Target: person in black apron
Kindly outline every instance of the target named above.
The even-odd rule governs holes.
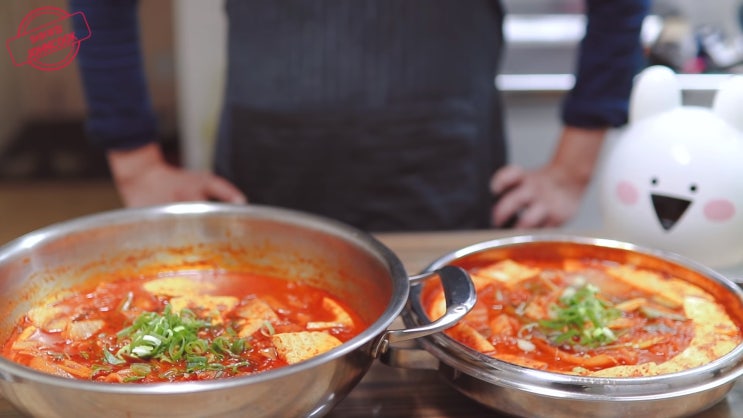
[[[500,98],[494,84],[503,47],[503,12],[499,1],[473,0],[465,3],[449,0],[285,0],[279,1],[227,0],[228,34],[227,80],[214,164],[216,174],[225,179],[201,196],[240,201],[243,194],[250,203],[287,207],[328,216],[369,231],[464,229],[485,228],[491,226],[493,198],[491,175],[506,164],[507,153]],[[94,140],[115,152],[143,145],[104,137],[109,126],[91,120],[88,127]],[[86,57],[82,47],[79,61],[90,103],[96,84],[93,57]],[[111,158],[112,170],[119,186],[127,187],[119,173],[128,170],[139,176],[143,169],[121,168],[120,159]],[[617,120],[590,121],[588,128],[622,124],[621,108]],[[625,64],[622,83],[628,97],[633,71]],[[96,7],[75,0],[72,6],[86,9],[92,26]],[[622,42],[639,49],[638,29],[633,42]],[[618,4],[639,4],[643,1],[613,1]],[[165,176],[177,173],[174,169],[160,172]],[[644,13],[636,6],[633,15]],[[192,189],[199,184],[193,176]]]

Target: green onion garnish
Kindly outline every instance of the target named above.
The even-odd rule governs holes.
[[[609,323],[620,316],[621,312],[597,297],[598,287],[588,284],[577,288],[570,287],[564,292],[557,305],[553,306],[552,313],[552,319],[539,321],[539,324],[554,343],[558,344],[579,345],[587,347],[595,347],[607,344],[616,340],[616,336],[608,327]]]
[[[130,369],[133,375],[125,381],[134,381],[143,379],[152,371],[152,367],[141,360],[156,360],[169,363],[185,361],[185,373],[208,370],[221,371],[226,367],[218,362],[226,358],[238,357],[249,347],[244,338],[238,338],[234,332],[219,336],[210,341],[206,336],[212,325],[207,321],[199,319],[192,310],[184,309],[174,314],[170,305],[166,305],[163,313],[145,312],[135,319],[132,324],[117,333],[118,340],[126,343],[115,354],[104,347],[103,354],[105,362],[111,365],[120,365],[131,362]],[[235,365],[231,365],[231,370],[236,370]]]

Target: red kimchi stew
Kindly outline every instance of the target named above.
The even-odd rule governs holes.
[[[247,375],[296,363],[328,351],[357,335],[368,325],[343,302],[324,290],[307,285],[277,278],[236,273],[190,272],[186,273],[122,279],[101,284],[93,289],[70,294],[54,302],[32,308],[24,317],[2,349],[3,356],[34,369],[65,377],[105,382],[130,383],[193,381]]]
[[[584,259],[551,260],[535,258],[529,259],[503,259],[468,268],[477,290],[478,298],[476,306],[460,323],[446,331],[447,335],[475,350],[497,359],[535,369],[568,374],[609,377],[650,376],[676,372],[706,364],[733,350],[741,341],[740,329],[727,313],[725,307],[701,287],[668,274],[621,263]],[[440,317],[445,309],[443,293],[438,289],[425,294],[423,301],[430,318]]]

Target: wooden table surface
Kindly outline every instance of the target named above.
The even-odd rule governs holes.
[[[496,417],[503,416],[494,411],[481,406],[458,392],[439,379],[437,372],[429,370],[413,370],[392,368],[376,361],[362,380],[353,390],[327,417],[336,418],[371,417],[398,418],[437,418]],[[464,232],[380,234],[378,238],[394,251],[403,262],[409,274],[417,273],[438,257],[463,246],[504,236],[504,231],[462,231]],[[743,418],[743,383],[738,382],[725,399],[710,409],[694,418]],[[0,397],[0,417],[17,417],[22,416],[8,402]]]

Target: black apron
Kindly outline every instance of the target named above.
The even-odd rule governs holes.
[[[287,207],[328,216],[369,231],[463,229],[488,227],[491,199],[487,184],[492,173],[504,163],[506,155],[500,105],[494,83],[502,41],[501,31],[502,15],[498,2],[441,0],[297,0],[279,1],[237,0],[226,4],[229,21],[227,86],[215,162],[217,172],[237,184],[253,203]]]

